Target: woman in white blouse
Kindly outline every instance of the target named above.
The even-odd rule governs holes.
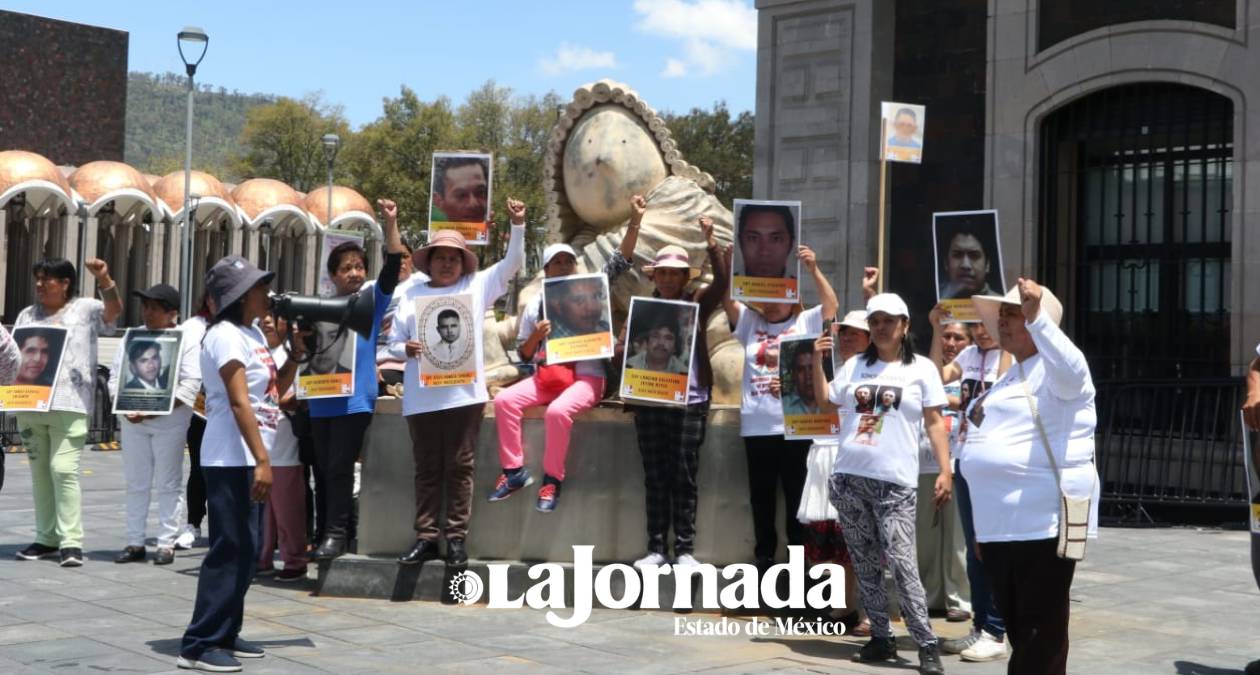
[[[1058,327],[1063,308],[1051,292],[1022,277],[1004,297],[978,296],[972,298],[989,332],[998,336],[1002,349],[1012,354],[1016,363],[967,409],[968,430],[960,458],[961,471],[968,477],[976,536],[996,603],[1013,649],[1009,673],[1065,673],[1068,650],[1069,593],[1076,561],[1057,556],[1061,493],[1076,498],[1093,495],[1088,527],[1089,537],[1096,537],[1098,480],[1094,464],[1095,390],[1085,356]],[[1039,422],[1049,445],[1043,443]]]

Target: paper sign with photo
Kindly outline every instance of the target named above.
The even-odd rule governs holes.
[[[937,299],[950,321],[978,323],[980,318],[971,300],[974,295],[1003,295],[1005,291],[1001,254],[997,212],[993,210],[933,213],[933,237]]]
[[[0,387],[0,411],[9,412],[31,411],[42,412],[50,410],[55,386],[61,368],[67,334],[66,328],[47,326],[24,326],[13,329],[12,336],[19,348],[20,358],[17,377],[13,384]]]
[[[428,236],[431,240],[435,232],[445,229],[455,230],[463,234],[469,245],[487,245],[488,239],[489,204],[491,200],[492,172],[493,168],[492,155],[485,153],[459,152],[437,152],[432,155],[429,224]]]
[[[921,163],[922,159],[925,122],[925,106],[921,105],[890,102],[881,102],[881,128],[883,129],[882,158],[888,161],[914,163]]]
[[[544,316],[550,323],[550,330],[545,343],[546,362],[552,365],[582,360],[610,358],[613,353],[608,278],[602,274],[585,274],[544,280],[543,295]]]
[[[415,334],[421,345],[419,372],[422,387],[460,386],[474,383],[477,379],[475,342],[481,339],[479,322],[472,312],[472,297],[468,294],[457,295],[420,297],[416,299],[415,315],[416,319]]]
[[[353,395],[355,378],[357,334],[347,328],[331,322],[316,322],[312,328],[315,335],[315,349],[308,354],[308,360],[300,366],[296,388],[297,398],[304,399],[347,397]]]
[[[332,229],[323,232],[319,264],[319,275],[318,294],[322,297],[331,297],[337,293],[326,266],[332,249],[346,242],[353,242],[363,247],[365,238],[359,233],[353,231]]]
[[[175,329],[153,331],[140,328],[129,328],[125,333],[120,347],[122,355],[114,399],[113,413],[119,414],[167,415],[173,410],[180,364],[182,331]]]
[[[620,392],[623,399],[660,404],[684,406],[688,403],[689,372],[697,327],[699,307],[696,303],[640,297],[632,297],[626,329],[625,360],[623,366]]]
[[[1240,412],[1240,420],[1243,443],[1244,464],[1245,468],[1247,491],[1249,498],[1249,523],[1251,534],[1260,535],[1260,455],[1260,445],[1254,444],[1253,431],[1247,427],[1244,414]]]
[[[800,262],[797,248],[801,243],[801,201],[761,201],[736,199],[734,203],[735,237],[734,258],[731,271],[731,299],[747,302],[799,303]]]
[[[814,344],[819,335],[782,337],[779,341],[779,364],[780,398],[784,420],[784,437],[789,440],[833,437],[839,433],[839,413],[828,401],[818,401],[815,395],[814,368]],[[824,373],[828,381],[832,379],[831,364],[832,357],[828,355],[824,360]]]

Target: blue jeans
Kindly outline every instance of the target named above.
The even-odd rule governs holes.
[[[970,586],[974,628],[978,631],[982,629],[999,639],[1005,636],[1005,626],[995,604],[990,583],[985,571],[983,562],[976,556],[976,541],[972,508],[968,485],[960,470],[960,463],[955,462],[954,494],[960,514],[966,545],[966,558],[967,574]]]
[[[209,521],[209,546],[200,570],[193,617],[182,639],[181,655],[194,660],[213,648],[231,648],[239,634],[243,621],[244,599],[254,575],[257,557],[255,543],[258,539],[256,510],[251,499],[253,467],[201,467],[206,487]]]

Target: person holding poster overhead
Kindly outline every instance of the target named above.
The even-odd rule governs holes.
[[[385,262],[373,287],[374,314],[371,334],[366,337],[346,329],[344,340],[353,340],[354,352],[353,393],[348,396],[335,396],[309,399],[308,404],[314,443],[318,498],[326,510],[323,537],[312,556],[318,560],[329,560],[344,554],[351,536],[355,463],[359,460],[365,435],[374,413],[378,389],[375,369],[377,336],[397,282],[404,249],[398,229],[396,204],[388,199],[377,199],[383,216],[386,251]],[[358,293],[366,283],[366,252],[354,241],[346,241],[331,250],[326,267],[335,290],[334,298]]]
[[[36,263],[33,268],[36,302],[22,310],[15,321],[15,327],[42,325],[65,328],[67,334],[50,410],[45,412],[22,412],[16,414],[17,425],[30,461],[35,506],[36,536],[33,543],[16,554],[18,559],[27,560],[60,557],[61,566],[81,566],[83,561],[82,550],[81,493],[78,474],[80,458],[87,436],[89,415],[94,411],[98,336],[113,334],[115,322],[123,310],[121,297],[105,262],[91,257],[84,266],[96,279],[98,289],[104,301],[77,297],[78,275],[74,264],[62,258],[48,258]]]
[[[536,374],[500,391],[494,399],[495,418],[503,471],[489,497],[491,502],[507,499],[515,492],[532,484],[534,480],[524,465],[524,451],[521,433],[521,418],[528,407],[547,405],[544,417],[546,433],[543,484],[538,494],[536,509],[545,513],[555,510],[565,475],[565,462],[569,448],[570,432],[575,416],[597,405],[604,392],[606,359],[591,359],[561,364],[547,364],[544,346],[554,324],[542,315],[543,293],[539,293],[526,307],[520,317],[517,339],[519,355],[523,361],[532,361],[537,364]],[[646,200],[636,194],[631,200],[632,212],[627,231],[617,252],[610,257],[602,272],[609,284],[631,267],[640,224],[646,209]],[[568,244],[558,243],[547,246],[543,253],[544,276],[549,280],[573,275],[577,267],[576,253]]]
[[[822,303],[806,311],[800,303],[765,303],[755,308],[728,298],[723,304],[735,338],[745,349],[741,406],[741,435],[744,439],[749,480],[749,496],[754,524],[754,561],[763,572],[773,564],[778,544],[775,524],[778,486],[782,484],[786,507],[785,528],[789,545],[802,545],[803,529],[796,516],[806,477],[806,458],[811,444],[809,440],[785,440],[783,411],[777,384],[779,372],[779,338],[788,336],[821,334],[824,323],[834,320],[839,304],[837,296],[820,268],[813,250],[802,244],[796,251],[803,268],[813,277]]]
[[[182,482],[185,444],[196,396],[201,387],[200,369],[198,365],[200,346],[182,336],[179,346],[180,354],[178,370],[168,375],[175,378],[175,401],[169,414],[126,413],[117,415],[120,424],[126,496],[127,544],[114,562],[121,563],[145,561],[146,526],[152,491],[157,490],[159,526],[154,564],[163,565],[174,561],[175,542],[180,530],[183,500]],[[132,295],[141,299],[144,328],[148,331],[163,331],[177,327],[180,294],[175,288],[165,284],[158,284],[148,289],[132,291]],[[124,350],[118,350],[110,374],[109,390],[115,392],[128,388],[127,381],[133,378],[129,371],[136,371],[137,379],[157,379],[156,372],[145,374],[143,368],[124,365]],[[126,349],[127,360],[133,364],[152,355],[159,343],[146,339],[133,341]]]
[[[416,543],[398,559],[400,564],[419,564],[438,557],[439,539],[445,529],[447,565],[459,566],[467,563],[466,543],[472,506],[475,449],[488,393],[482,373],[484,360],[481,319],[497,299],[508,291],[508,285],[525,262],[525,203],[511,198],[506,201],[511,223],[510,243],[502,260],[479,272],[477,257],[470,251],[463,235],[453,230],[439,230],[413,256],[416,269],[427,276],[427,280],[409,285],[400,302],[390,335],[390,351],[396,358],[407,357],[402,408],[410,432],[415,463]],[[474,320],[467,328],[473,342],[476,376],[471,384],[422,387],[420,359],[424,350],[416,310],[417,300],[458,295],[470,298]],[[446,528],[439,526],[445,496]]]
[[[694,557],[699,449],[705,438],[713,377],[705,329],[726,294],[731,250],[719,247],[710,218],[702,216],[697,220],[707,242],[708,258],[713,269],[713,283],[702,289],[687,289],[701,270],[693,266],[685,249],[675,246],[665,246],[659,250],[652,264],[643,268],[655,287],[652,298],[698,303],[697,329],[689,361],[687,392],[683,406],[626,405],[634,412],[637,438],[644,465],[645,501],[648,541],[648,553],[633,564],[639,567],[670,564],[667,536],[672,522],[674,533],[674,565],[691,566],[700,564]],[[616,347],[623,364],[627,354],[624,329]]]
[[[942,673],[939,644],[929,622],[923,587],[917,570],[915,521],[920,449],[919,438],[925,428],[941,471],[936,479],[934,501],[938,506],[950,500],[952,485],[947,435],[940,411],[948,402],[937,370],[929,359],[915,355],[907,305],[897,294],[885,293],[873,296],[866,305],[872,343],[864,353],[844,363],[829,386],[828,398],[843,410],[840,445],[831,480],[830,497],[839,514],[843,533],[858,579],[861,602],[871,622],[872,637],[856,656],[860,662],[886,661],[896,657],[896,643],[890,625],[884,581],[884,564],[892,567],[907,628],[918,647],[921,673]],[[856,413],[859,390],[874,391],[875,406],[869,414]]]

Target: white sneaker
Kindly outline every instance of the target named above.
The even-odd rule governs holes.
[[[181,529],[175,540],[174,545],[174,550],[190,550],[195,544],[196,540],[200,538],[200,529],[189,524],[185,524]]]
[[[636,567],[658,566],[670,564],[668,560],[662,553],[651,552],[646,556],[632,563]]]
[[[674,567],[696,567],[701,564],[692,554],[680,554],[674,563]]]
[[[1005,659],[1008,655],[1008,644],[1003,640],[999,640],[986,631],[981,630],[979,638],[974,644],[961,652],[960,656],[963,661],[974,662],[984,662]]]

